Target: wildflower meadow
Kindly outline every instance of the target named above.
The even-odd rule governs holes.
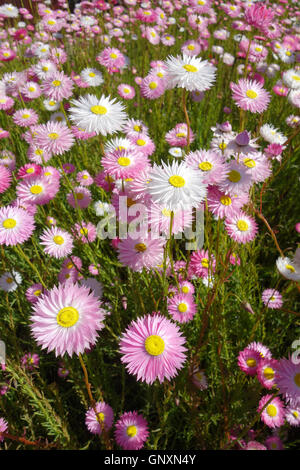
[[[260,1],[170,0],[94,0],[70,4],[63,0],[22,0],[0,5],[0,450],[64,450],[137,451],[242,450],[300,450],[300,69],[300,6],[297,0]]]

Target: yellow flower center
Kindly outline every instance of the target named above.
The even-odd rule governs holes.
[[[64,242],[64,238],[61,236],[57,235],[53,237],[53,239],[54,243],[58,245],[62,245]]]
[[[277,407],[274,405],[271,404],[267,406],[266,410],[267,414],[271,417],[275,417],[277,414]]]
[[[250,228],[249,227],[248,223],[244,220],[238,220],[237,225],[238,229],[241,231],[246,231]]]
[[[88,180],[88,175],[83,175],[82,178],[86,180],[87,178]]]
[[[180,303],[177,308],[179,312],[183,313],[187,311],[187,309],[188,309],[186,304],[184,303]]]
[[[187,47],[188,50],[194,50],[195,48],[196,47],[192,44],[189,44]]]
[[[147,247],[144,243],[137,243],[135,246],[135,250],[138,252],[142,252],[146,251]]]
[[[10,55],[10,53],[9,52],[5,52],[2,54],[6,57],[9,57]]]
[[[99,105],[94,105],[96,106],[92,106],[90,109],[92,112],[93,113],[97,115],[103,115],[107,113],[107,109],[103,106]]]
[[[178,175],[172,175],[169,179],[169,183],[173,186],[177,188],[183,187],[185,185],[185,181],[184,178]]]
[[[137,125],[134,125],[134,129],[136,132],[140,132],[141,131],[141,127]]]
[[[157,83],[152,81],[152,82],[149,83],[149,88],[152,90],[156,89],[158,85],[157,84]]]
[[[93,72],[90,72],[89,75],[92,79],[94,77],[97,75]]]
[[[300,388],[300,373],[297,373],[294,377],[294,381],[296,385]]]
[[[55,106],[56,104],[56,102],[54,101],[49,101],[48,105],[49,104],[51,106]]]
[[[290,51],[286,51],[286,55],[289,56],[291,56],[292,55]]]
[[[208,171],[212,169],[213,167],[213,166],[210,162],[206,161],[205,162],[201,162],[199,165],[199,169],[203,170],[204,171]]]
[[[253,358],[248,358],[246,362],[247,366],[252,368],[256,366],[257,364],[256,360]]]
[[[246,96],[251,99],[253,99],[257,98],[258,94],[253,90],[250,89],[246,91]]]
[[[241,177],[241,175],[238,171],[234,170],[231,170],[229,174],[228,178],[230,181],[235,183],[240,181]]]
[[[37,296],[41,295],[42,291],[39,289],[35,291],[34,294],[36,296]]]
[[[13,283],[13,279],[9,277],[6,279],[7,284],[8,283],[9,284]]]
[[[115,53],[111,53],[110,56],[112,59],[116,59],[117,58],[117,54]]]
[[[74,263],[70,262],[66,265],[67,269],[69,269],[73,268],[73,264]]]
[[[49,20],[48,23],[48,25],[55,25],[56,22],[53,20]]]
[[[77,193],[76,196],[76,197],[78,200],[82,200],[84,197],[85,196],[81,193]]]
[[[103,422],[105,418],[104,413],[100,412],[101,413],[97,413],[97,416],[99,420]]]
[[[284,267],[290,271],[294,273],[295,272],[295,268],[291,265],[288,264]]]
[[[204,268],[208,268],[209,266],[209,262],[207,258],[202,258],[201,260],[201,264]]]
[[[85,227],[84,227],[80,229],[80,233],[83,235],[87,235],[88,233],[88,229]]]
[[[244,158],[244,162],[243,160],[245,166],[249,167],[247,168],[252,168],[256,166],[256,162],[253,159],[247,158],[245,160]]]
[[[56,318],[58,324],[63,327],[67,328],[71,327],[76,324],[79,319],[79,314],[76,308],[69,306],[70,307],[65,307],[60,310]]]
[[[196,72],[199,70],[196,67],[190,64],[187,64],[183,66],[184,69],[189,72]]]
[[[178,134],[177,132],[176,137],[186,137],[186,134],[183,132],[179,133]]]
[[[122,157],[118,158],[118,164],[121,166],[129,166],[131,162],[130,158],[126,157]]]
[[[49,133],[48,136],[51,140],[57,140],[55,139],[59,138],[59,134],[55,133]]]
[[[136,142],[136,144],[140,146],[144,146],[146,144],[145,140],[141,139],[138,139]]]
[[[222,142],[219,144],[219,148],[222,150],[225,150],[227,146],[228,145],[224,142]]]
[[[34,194],[40,194],[43,190],[42,186],[38,185],[33,185],[30,189],[31,193]]]
[[[189,293],[189,287],[187,286],[183,286],[181,289],[182,292],[186,294]]]
[[[228,196],[223,196],[225,195],[221,196],[220,201],[222,205],[228,206],[232,204],[232,201],[230,197]]]
[[[293,411],[293,413],[292,413],[295,418],[298,418],[299,414],[297,411]]]
[[[161,211],[164,216],[169,217],[171,216],[171,211],[165,208]]]
[[[135,437],[137,433],[137,427],[133,425],[131,425],[127,427],[126,432],[127,436],[130,437]]]
[[[147,337],[145,341],[145,348],[148,353],[149,354],[153,356],[157,356],[162,354],[165,348],[165,344],[163,339],[160,336],[156,335],[152,335],[148,337]]]
[[[130,93],[130,90],[128,88],[124,88],[123,90],[125,94],[126,92],[126,94]]]
[[[163,78],[164,74],[162,72],[158,72],[156,75],[160,78]]]
[[[275,374],[274,370],[270,367],[266,367],[263,372],[264,378],[267,380],[272,380],[274,378]]]
[[[34,172],[34,168],[28,168],[26,171],[26,173],[30,174]]]
[[[296,75],[293,75],[292,78],[293,80],[300,81],[300,76]]]
[[[128,197],[127,200],[127,206],[128,208],[135,204],[135,202],[132,198]]]
[[[30,114],[23,114],[22,117],[24,119],[28,119],[30,116]]]
[[[52,83],[53,86],[57,87],[61,85],[61,81],[57,80],[54,80]]]
[[[255,51],[260,52],[262,51],[262,48],[261,47],[257,47],[256,46]]]

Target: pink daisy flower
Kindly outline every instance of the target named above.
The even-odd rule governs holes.
[[[203,177],[203,183],[209,185],[218,184],[225,179],[229,172],[229,166],[225,163],[225,159],[211,150],[199,150],[189,153],[184,160],[187,165],[195,169],[199,169],[202,173]]]
[[[272,428],[280,427],[284,424],[285,420],[285,414],[284,403],[277,397],[273,398],[270,402],[271,397],[273,396],[268,394],[261,399],[257,411],[260,412],[264,408],[261,414],[261,420],[268,426]],[[268,401],[269,403],[265,408]]]
[[[96,57],[96,59],[101,65],[105,66],[108,70],[112,72],[113,70],[118,71],[125,66],[126,62],[125,57],[120,51],[120,49],[107,47],[101,53],[101,54]]]
[[[85,170],[76,174],[76,181],[81,184],[79,185],[85,186],[89,186],[93,184],[93,179],[89,173],[89,172]]]
[[[7,110],[13,107],[14,103],[14,101],[11,97],[5,96],[1,95],[3,96],[0,96],[0,110]]]
[[[45,96],[50,99],[59,102],[63,100],[63,99],[67,99],[71,97],[73,88],[73,82],[71,78],[64,74],[64,72],[56,71],[47,76],[42,83],[41,88]]]
[[[16,189],[18,197],[26,203],[33,204],[44,205],[50,202],[56,195],[59,190],[59,181],[50,179],[43,175],[39,175],[26,178],[19,182]]]
[[[157,378],[161,384],[165,378],[170,381],[183,366],[186,359],[185,353],[186,349],[184,346],[185,340],[176,324],[161,315],[154,315],[148,315],[131,322],[125,333],[122,334],[120,342],[120,351],[122,355],[121,362],[125,364],[129,373],[135,375],[138,381],[144,381],[148,384],[152,384]]]
[[[265,29],[269,26],[273,19],[275,13],[272,9],[268,9],[265,4],[254,4],[245,9],[245,20],[249,25],[254,27],[261,31],[265,31]]]
[[[10,135],[9,131],[7,131],[3,129],[0,126],[0,139],[3,139],[9,137]]]
[[[112,427],[114,415],[112,408],[104,402],[97,402],[95,406],[96,408],[97,418],[93,407],[90,407],[86,413],[85,422],[87,429],[93,434],[101,435],[104,428],[106,432]],[[99,419],[102,423],[100,425]]]
[[[242,351],[240,351],[238,358],[238,367],[248,375],[252,376],[256,375],[257,371],[257,368],[261,360],[261,357],[258,351],[256,351],[247,347]]]
[[[164,80],[158,77],[153,73],[150,73],[149,75],[142,80],[141,87],[141,94],[144,98],[151,99],[156,99],[163,95],[163,94],[165,90],[165,84]]]
[[[170,232],[170,223],[171,211],[158,204],[152,203],[148,208],[148,221],[151,227],[151,231],[159,233],[163,232],[168,236]],[[192,210],[182,210],[178,209],[180,210],[174,211],[172,230],[172,233],[175,234],[182,232],[186,229],[185,228],[191,227],[193,219],[193,215]]]
[[[72,230],[73,234],[76,239],[81,241],[83,243],[90,243],[96,240],[97,233],[95,225],[89,222],[88,223],[82,222],[81,224],[77,223]]]
[[[44,252],[47,254],[56,258],[63,258],[71,254],[73,249],[73,240],[71,235],[66,231],[61,229],[56,226],[52,226],[54,227],[44,230],[40,238],[40,244],[44,246]]]
[[[71,126],[71,129],[74,136],[78,139],[83,140],[87,140],[97,135],[96,132],[88,132],[82,129],[75,126]]]
[[[262,182],[266,180],[272,173],[271,166],[267,158],[260,152],[256,152],[251,154],[245,155],[242,152],[239,156],[239,160],[246,168],[251,176],[254,183]]]
[[[12,246],[27,241],[31,236],[35,228],[34,221],[34,217],[24,210],[16,207],[6,206],[8,207],[0,207],[0,245]]]
[[[149,156],[153,154],[155,150],[155,144],[147,134],[143,134],[141,133],[134,136],[129,136],[129,140],[136,146],[138,150],[144,154],[145,156]]]
[[[264,387],[268,389],[272,389],[276,384],[275,383],[275,374],[276,366],[278,362],[274,359],[261,359],[259,364],[257,368],[257,376],[259,381],[262,385]]]
[[[95,178],[95,184],[103,189],[108,192],[114,189],[114,178],[106,173],[105,171],[102,171],[98,173]]]
[[[198,389],[203,390],[207,389],[208,387],[207,379],[203,371],[196,367],[195,369],[194,367],[192,378],[192,382]]]
[[[268,347],[259,342],[252,342],[246,347],[249,349],[257,351],[260,355],[261,358],[272,359],[272,355]]]
[[[125,266],[129,266],[134,271],[141,272],[143,268],[148,269],[155,268],[163,263],[163,258],[165,239],[152,239],[145,237],[140,237],[136,239],[129,238],[121,240],[118,246],[118,260]]]
[[[35,99],[39,97],[42,93],[41,89],[38,83],[37,83],[33,81],[28,81],[20,90],[21,94],[25,96],[25,98],[31,99]]]
[[[122,449],[127,450],[138,450],[142,448],[147,439],[149,435],[148,426],[147,422],[141,414],[139,414],[135,411],[131,412],[127,412],[123,413],[119,419],[116,424],[115,435],[116,442]]]
[[[136,13],[136,18],[143,22],[147,23],[151,23],[156,21],[157,17],[157,14],[155,10],[149,9],[139,8]]]
[[[81,209],[86,208],[87,208],[92,200],[92,198],[90,190],[89,190],[83,186],[79,186],[74,188],[73,187],[73,192],[69,193],[67,196],[67,200],[70,205],[75,209],[79,206]],[[73,194],[73,193],[75,193],[75,198]]]
[[[48,152],[40,147],[32,143],[28,149],[28,150],[27,154],[30,161],[35,163],[38,164],[45,164],[52,157],[52,153],[48,151]]]
[[[229,218],[241,209],[248,201],[248,193],[241,193],[238,195],[230,196],[224,192],[220,191],[216,186],[209,186],[208,189],[207,198],[207,202],[209,210],[213,213],[216,218]]]
[[[166,134],[165,139],[167,143],[171,146],[176,146],[183,147],[187,146],[187,125],[184,123],[179,123],[171,130]],[[191,143],[195,140],[195,136],[193,132],[191,128],[190,131],[189,142]]]
[[[180,291],[181,293],[186,294],[194,294],[195,290],[195,288],[191,282],[183,280],[184,281],[179,281]]]
[[[258,227],[254,219],[243,212],[240,211],[226,219],[225,223],[225,227],[228,234],[231,238],[239,243],[247,243],[251,241],[255,238],[258,231]]]
[[[193,319],[193,318],[196,313],[197,307],[195,303],[192,295],[188,294],[177,294],[168,300],[168,312],[172,317],[172,318],[180,323],[184,323],[188,322]]]
[[[249,441],[246,445],[246,447],[242,450],[248,450],[246,451],[253,450],[267,450],[267,448],[262,444],[257,441]]]
[[[131,86],[127,84],[120,84],[117,89],[119,95],[124,99],[129,100],[134,98],[135,94],[135,89]]]
[[[285,400],[292,406],[300,407],[300,363],[296,364],[290,359],[283,358],[279,360],[276,369],[275,380],[280,393],[284,396]]]
[[[6,433],[7,429],[8,429],[8,425],[7,421],[3,418],[0,418],[0,442],[2,442],[4,441],[4,437],[3,434]]]
[[[48,291],[47,296],[43,295],[33,307],[33,313],[30,319],[32,335],[40,346],[48,351],[55,351],[56,356],[63,355],[67,352],[70,356],[84,352],[84,350],[95,344],[98,336],[97,330],[101,330],[104,326],[103,322],[104,316],[100,308],[100,302],[90,291],[87,287],[69,282],[63,285],[60,285]]]
[[[40,359],[38,355],[39,354],[33,353],[35,354],[30,353],[26,353],[21,359],[21,365],[26,369],[30,371],[35,370],[33,369],[38,368]]]
[[[283,450],[284,448],[283,444],[281,440],[278,436],[271,436],[266,439],[265,443],[268,450]]]
[[[51,122],[38,126],[35,130],[36,134],[35,139],[35,144],[46,150],[46,151],[55,155],[57,154],[61,155],[67,151],[73,146],[74,142],[74,137],[70,129],[65,125],[61,123],[57,122]]]
[[[138,134],[140,133],[144,134],[148,134],[148,128],[141,120],[129,119],[128,119],[124,125],[123,128],[123,132],[128,135],[132,134],[134,137]]]
[[[4,193],[10,186],[11,184],[12,178],[10,170],[4,166],[0,164],[0,194]]]
[[[198,251],[194,251],[191,255],[189,267],[191,272],[198,277],[203,278],[207,278],[209,274],[211,276],[215,269],[216,262],[214,256],[211,254],[209,257],[209,252],[202,249]]]
[[[121,149],[106,153],[102,159],[101,163],[106,173],[116,179],[120,178],[124,179],[133,177],[140,172],[145,169],[145,167],[149,165],[149,161],[142,152],[137,148],[132,147],[129,149]]]
[[[196,56],[200,53],[201,49],[201,47],[199,43],[197,41],[193,40],[188,40],[181,46],[181,50],[182,54],[184,54],[188,56]]]
[[[231,83],[230,87],[233,93],[232,97],[238,107],[245,110],[255,113],[261,113],[267,109],[270,101],[270,94],[265,90],[261,84],[256,81],[252,81],[247,79],[240,79],[237,84]]]
[[[35,283],[37,284],[34,284],[27,289],[25,293],[27,299],[30,303],[34,303],[37,302],[40,296],[44,291],[43,285],[39,283]]]
[[[282,297],[280,293],[276,290],[272,289],[265,289],[262,294],[262,300],[264,304],[265,305],[269,308],[274,309],[280,309],[283,304]]]
[[[14,123],[22,127],[29,127],[38,123],[38,114],[34,111],[30,109],[25,109],[17,110],[13,115],[13,119]]]
[[[41,172],[42,168],[38,165],[33,163],[31,164],[26,164],[22,167],[19,170],[17,176],[18,179],[23,179],[34,176],[38,176]]]

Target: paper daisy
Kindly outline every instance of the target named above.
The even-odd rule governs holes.
[[[0,289],[4,290],[6,292],[11,292],[15,291],[22,282],[22,276],[18,272],[13,270],[13,271],[5,273],[0,277]]]
[[[131,322],[125,333],[122,334],[120,342],[120,351],[122,355],[121,361],[126,364],[126,367],[129,373],[135,375],[137,379],[145,382],[151,385],[157,378],[161,384],[165,379],[171,380],[183,366],[186,359],[185,353],[186,349],[184,346],[185,340],[176,324],[161,315],[154,315],[148,315]]]
[[[253,240],[256,236],[258,229],[258,227],[254,219],[243,212],[240,211],[235,214],[227,218],[225,222],[225,227],[227,232],[232,239],[240,243],[247,243]]]
[[[115,435],[116,443],[124,450],[138,450],[142,448],[147,439],[149,434],[147,422],[141,414],[139,414],[135,411],[131,412],[127,412],[123,413],[119,419],[116,424]]]
[[[61,229],[56,226],[52,226],[54,227],[45,230],[42,234],[40,238],[40,244],[43,245],[45,253],[56,258],[63,258],[71,254],[73,249],[73,239],[71,235],[66,231]]]
[[[87,67],[81,71],[80,75],[83,81],[87,83],[90,86],[97,86],[101,85],[104,81],[102,74],[100,71],[94,68]]]
[[[17,245],[18,243],[22,243],[30,238],[33,232],[35,227],[34,222],[34,217],[24,210],[20,208],[8,206],[0,208],[0,244],[8,246]]]
[[[168,312],[176,322],[177,321],[180,323],[186,323],[193,319],[193,318],[196,313],[197,308],[192,295],[190,294],[176,294],[172,298],[168,300]]]
[[[281,275],[287,279],[291,280],[298,281],[300,280],[300,266],[297,266],[290,258],[286,257],[283,258],[279,257],[276,262],[276,264],[277,268]]]
[[[148,192],[151,196],[153,201],[163,206],[172,211],[175,211],[179,209],[190,209],[194,207],[198,207],[204,199],[206,195],[206,187],[203,182],[200,170],[193,169],[189,167],[184,163],[179,163],[176,161],[171,164],[167,164],[163,162],[161,166],[155,165],[149,174],[150,181],[147,187]]]
[[[263,409],[261,416],[261,420],[268,426],[272,428],[279,427],[283,425],[285,420],[285,416],[284,403],[277,397],[273,398],[270,402],[271,397],[273,396],[268,394],[261,399],[257,410],[259,413]],[[269,401],[269,403],[265,408],[265,406]]]
[[[269,104],[270,100],[270,95],[263,87],[259,82],[246,79],[240,79],[237,84],[231,83],[230,87],[233,93],[232,97],[235,102],[237,106],[245,110],[255,113],[261,113],[266,110]]]
[[[68,111],[72,122],[79,127],[89,132],[96,132],[96,134],[101,134],[105,136],[108,134],[112,134],[121,130],[127,118],[123,105],[114,99],[102,95],[100,99],[93,95],[87,94],[89,95],[82,96],[77,100],[71,100],[71,106]]]
[[[202,61],[202,60],[194,56],[191,57],[183,54],[182,56],[173,57],[173,56],[168,57],[166,61],[167,71],[167,79],[170,83],[170,87],[175,87],[184,88],[189,91],[203,91],[208,90],[212,86],[216,76],[215,73],[217,69],[206,60]]]
[[[300,407],[300,363],[296,364],[290,359],[282,358],[284,359],[279,360],[276,370],[275,381],[280,393],[282,394],[287,402],[293,406]]]
[[[48,291],[47,295],[43,295],[33,306],[33,313],[30,319],[31,323],[30,327],[33,336],[37,342],[44,350],[46,347],[48,352],[55,351],[56,356],[62,356],[67,352],[70,356],[84,352],[84,350],[95,344],[98,335],[97,330],[101,330],[104,326],[103,322],[104,318],[103,312],[100,308],[100,302],[94,295],[90,293],[87,287],[69,283],[55,287]]]
[[[88,430],[93,434],[100,435],[104,428],[106,432],[112,427],[114,415],[112,408],[104,402],[97,402],[95,406],[97,414],[97,418],[93,407],[90,407],[86,413],[85,419],[85,423]]]

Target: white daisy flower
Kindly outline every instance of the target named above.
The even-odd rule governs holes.
[[[54,122],[58,122],[63,124],[67,124],[64,114],[60,112],[56,112],[52,114],[50,118],[50,121]]]
[[[264,140],[265,140],[270,143],[277,143],[281,145],[283,145],[287,140],[287,138],[273,126],[269,124],[264,124],[260,129],[260,134]]]
[[[44,106],[47,111],[57,111],[60,107],[60,102],[56,102],[56,101],[51,99],[47,99],[43,101]]]
[[[103,202],[99,200],[100,201],[96,201],[93,206],[97,216],[103,216],[104,214],[109,212],[110,208],[110,204],[105,202]]]
[[[98,86],[102,84],[104,82],[102,74],[100,71],[94,68],[87,67],[81,71],[80,75],[83,81],[87,83],[90,86]]]
[[[0,278],[0,288],[6,292],[12,292],[16,290],[18,286],[22,283],[22,276],[17,272],[13,270],[11,272],[7,272],[3,274]]]
[[[215,73],[217,69],[206,60],[203,61],[195,56],[188,56],[184,54],[176,57],[171,56],[167,58],[166,63],[168,80],[172,88],[177,87],[186,89],[190,91],[196,91],[194,90],[203,91],[208,90],[212,86],[216,76]]]
[[[292,89],[299,89],[300,87],[300,72],[293,69],[291,69],[289,70],[284,72],[282,77],[284,84],[288,87]]]
[[[115,100],[102,95],[100,99],[94,95],[88,94],[89,95],[82,96],[77,100],[71,100],[72,105],[69,110],[70,119],[76,126],[81,128],[88,132],[96,132],[96,134],[101,134],[105,136],[108,134],[112,134],[121,130],[127,119],[128,119],[123,105]]]
[[[49,75],[57,71],[57,69],[55,65],[52,61],[48,60],[43,60],[41,61],[33,67],[33,69],[35,73],[38,77],[39,79],[44,80]]]
[[[282,62],[290,64],[295,62],[295,53],[292,51],[283,47],[282,48],[278,50],[278,55]]]
[[[19,12],[18,8],[11,4],[5,4],[0,6],[0,15],[5,17],[8,18],[14,18],[18,17],[19,13]]]
[[[183,152],[181,148],[179,147],[173,147],[169,149],[169,154],[173,156],[178,158],[183,156]]]
[[[295,281],[299,281],[300,279],[300,267],[293,263],[290,258],[286,257],[283,258],[279,257],[276,262],[276,264],[277,268],[281,275],[287,279]]]
[[[155,165],[149,174],[150,181],[148,184],[147,189],[152,198],[153,201],[172,211],[175,211],[179,209],[190,209],[194,207],[198,207],[206,196],[206,187],[202,181],[202,175],[200,171],[189,167],[183,162],[179,163],[176,161],[171,164],[172,165],[162,162],[162,166]]]
[[[43,42],[43,44],[38,46],[35,50],[35,55],[39,58],[41,59],[46,58],[50,55],[50,47],[48,44],[44,44]]]

